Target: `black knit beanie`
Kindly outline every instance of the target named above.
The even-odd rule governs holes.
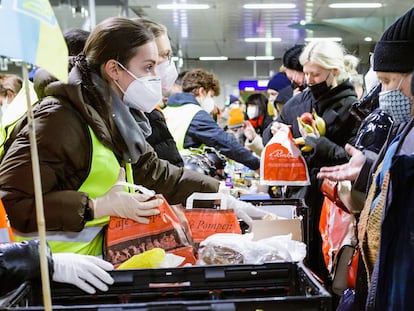
[[[304,46],[305,45],[296,45],[290,48],[284,53],[282,61],[283,62],[283,66],[289,69],[295,70],[298,71],[303,71],[303,68],[299,61],[299,57],[303,50]]]
[[[374,52],[374,56],[373,67],[374,71],[407,73],[412,71],[414,67],[414,7],[402,15],[399,19],[386,29],[381,38],[377,43]]]

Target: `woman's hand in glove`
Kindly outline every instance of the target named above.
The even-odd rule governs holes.
[[[106,194],[93,200],[92,208],[94,214],[94,218],[98,218],[106,216],[114,216],[131,219],[141,223],[148,224],[149,220],[147,217],[160,214],[160,211],[156,208],[163,203],[163,199],[157,198],[149,199],[152,198],[148,195],[137,193],[129,193],[124,190],[124,186],[121,184],[115,184]],[[125,173],[123,169],[121,169],[118,181],[123,183],[125,180]]]
[[[53,259],[54,270],[53,277],[53,281],[72,284],[90,294],[94,294],[96,292],[96,288],[102,291],[108,291],[108,284],[110,285],[114,283],[113,279],[107,271],[113,270],[114,267],[108,262],[93,256],[70,253],[57,253],[52,255]]]

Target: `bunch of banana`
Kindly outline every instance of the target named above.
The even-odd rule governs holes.
[[[314,121],[314,125],[318,131],[319,133],[319,135],[324,136],[326,133],[326,125],[324,119],[318,115],[315,109],[313,107],[312,114]]]
[[[297,119],[298,124],[306,131],[307,135],[313,135],[318,137],[325,135],[326,131],[326,125],[324,120],[317,113],[315,109],[313,109],[312,113],[306,112],[299,117]],[[295,139],[295,143],[300,146],[302,146],[301,149],[302,152],[310,152],[313,148],[310,146],[305,144],[305,140],[303,136]]]
[[[315,131],[313,126],[308,123],[314,124],[313,118],[308,117],[313,115],[309,114],[311,113],[307,113],[310,115],[302,115],[303,116],[297,118],[297,122],[302,126],[309,136],[310,135],[315,135]],[[303,152],[310,152],[313,148],[310,146],[305,144],[305,140],[304,137],[299,137],[294,139],[295,143],[299,146],[303,146],[299,149]]]
[[[295,143],[299,146],[303,146],[299,148],[303,152],[310,152],[313,148],[310,146],[305,144],[305,141],[303,137],[299,137],[294,139]]]

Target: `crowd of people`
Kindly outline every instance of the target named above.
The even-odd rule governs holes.
[[[0,289],[3,294],[25,280],[40,277],[36,240],[24,241],[36,236],[35,198],[30,156],[29,125],[25,117],[26,88],[30,90],[36,129],[46,226],[48,232],[60,233],[61,239],[50,241],[49,265],[54,280],[74,284],[90,293],[107,290],[114,281],[108,272],[113,266],[102,259],[105,226],[111,216],[128,218],[147,225],[150,217],[160,213],[161,197],[137,192],[127,192],[122,185],[125,181],[142,185],[162,195],[171,204],[184,204],[192,192],[219,192],[221,179],[185,166],[185,156],[191,150],[204,146],[258,173],[262,149],[283,125],[289,125],[294,138],[302,137],[309,148],[303,151],[310,177],[310,186],[288,186],[282,194],[287,198],[303,199],[309,208],[310,234],[306,264],[330,289],[332,276],[324,261],[319,223],[325,194],[321,189],[324,179],[339,184],[349,182],[348,193],[341,193],[342,203],[354,214],[358,233],[356,248],[361,255],[358,262],[357,285],[334,297],[334,307],[343,310],[407,310],[412,302],[410,294],[414,276],[411,261],[414,257],[412,238],[414,216],[411,207],[413,137],[414,59],[414,8],[407,12],[386,29],[373,51],[372,70],[378,79],[372,93],[357,69],[359,58],[349,54],[340,43],[324,40],[291,47],[284,54],[279,72],[269,79],[266,92],[256,92],[244,98],[231,94],[223,106],[215,102],[221,91],[219,77],[207,70],[194,68],[178,73],[172,58],[172,50],[167,27],[147,19],[108,18],[89,32],[72,30],[65,34],[70,54],[69,83],[62,83],[41,67],[37,69],[32,83],[12,74],[0,74],[1,132],[0,197],[14,233],[8,242],[0,245]],[[228,204],[247,224],[259,208],[229,196]],[[304,113],[316,113],[325,123],[324,131],[307,132],[297,119]],[[0,237],[4,243],[7,239],[0,231]]]

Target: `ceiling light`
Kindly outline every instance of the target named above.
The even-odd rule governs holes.
[[[373,41],[372,37],[366,37],[365,36],[364,41],[368,42],[372,42]]]
[[[382,7],[382,4],[380,3],[333,3],[328,5],[331,8],[345,8],[349,9],[354,8],[378,8]]]
[[[305,38],[304,41],[308,42],[321,40],[332,41],[341,42],[342,40],[342,38],[340,37],[311,37],[313,38],[308,37],[310,38]]]
[[[271,37],[269,38],[245,38],[244,41],[247,42],[278,42],[282,41],[281,38]]]
[[[194,10],[201,9],[209,9],[210,7],[209,5],[205,4],[197,4],[177,3],[173,3],[171,4],[161,4],[157,5],[157,9],[174,10],[191,10],[196,9]]]
[[[224,56],[215,56],[211,57],[199,57],[199,60],[206,61],[221,61],[228,60],[228,57]]]
[[[295,4],[285,3],[280,3],[276,4],[272,3],[265,3],[257,4],[251,3],[253,4],[245,4],[244,3],[243,8],[248,9],[291,9],[296,8],[296,5]]]
[[[249,60],[274,60],[274,56],[248,56],[244,59]]]

